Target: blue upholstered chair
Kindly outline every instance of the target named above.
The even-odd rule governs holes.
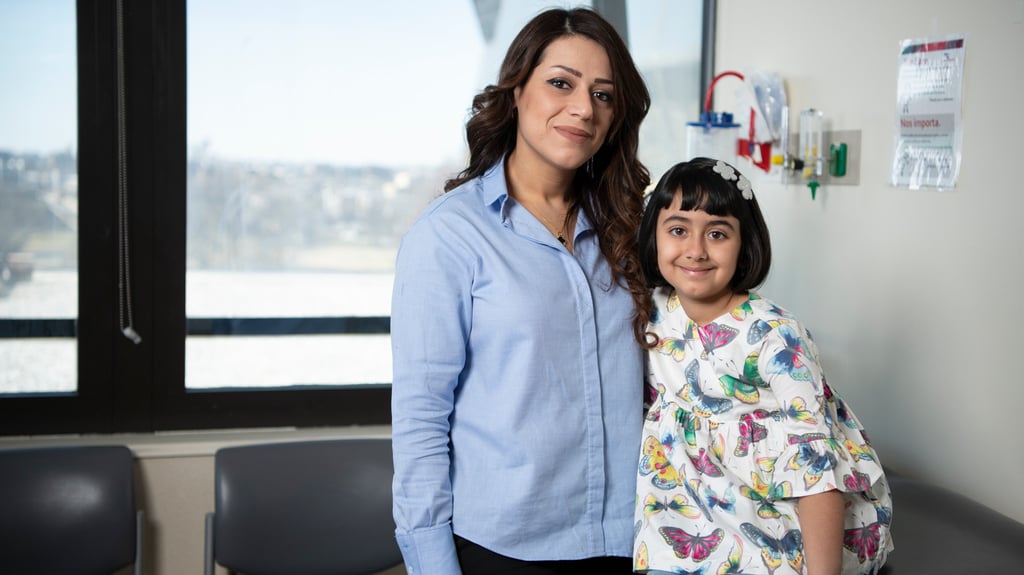
[[[274,443],[223,448],[215,454],[215,510],[206,516],[205,574],[213,575],[216,564],[245,575],[363,575],[391,568],[403,562],[394,535],[391,488],[393,469],[390,438],[377,439],[344,439]]]
[[[109,574],[133,565],[135,575],[142,574],[143,511],[136,510],[132,452],[124,445],[0,449],[0,571],[14,575],[45,573],[49,575],[88,575]]]

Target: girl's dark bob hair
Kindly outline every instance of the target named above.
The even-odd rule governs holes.
[[[730,283],[731,288],[736,294],[757,288],[766,279],[771,263],[771,252],[769,232],[756,198],[745,199],[737,185],[741,173],[733,167],[734,179],[729,180],[714,170],[718,160],[699,157],[675,165],[665,173],[647,199],[638,238],[641,257],[641,269],[650,289],[669,285],[659,270],[656,240],[658,219],[662,210],[670,207],[678,192],[681,197],[681,211],[701,210],[715,216],[733,216],[739,220],[741,245],[736,271]]]

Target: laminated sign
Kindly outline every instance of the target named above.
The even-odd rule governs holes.
[[[896,139],[890,184],[915,190],[921,188],[954,189],[960,168],[962,134],[961,111],[962,99],[965,37],[957,36],[936,40],[904,40],[901,44],[897,94],[897,116]]]

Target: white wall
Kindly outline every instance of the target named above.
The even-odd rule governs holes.
[[[868,430],[884,463],[902,473],[935,481],[1024,522],[1024,500],[1008,480],[1024,477],[1024,449],[1020,448],[1023,376],[1017,360],[1024,359],[1024,304],[1015,292],[1024,282],[1024,243],[1020,238],[1024,208],[1024,148],[1019,141],[1024,128],[1020,107],[1024,99],[1024,0],[917,0],[848,2],[837,0],[720,0],[717,18],[716,71],[757,69],[781,75],[792,109],[821,108],[836,130],[862,130],[860,186],[833,186],[819,190],[815,202],[806,187],[780,185],[779,180],[741,163],[739,168],[752,178],[773,236],[774,266],[762,293],[792,310],[809,325],[822,352],[830,383],[848,400]],[[957,189],[945,192],[898,189],[887,185],[893,150],[899,41],[950,35],[966,34],[962,164]],[[724,79],[715,90],[717,110],[729,110],[734,94]]]

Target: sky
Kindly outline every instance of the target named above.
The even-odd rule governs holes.
[[[195,0],[188,2],[188,117],[188,150],[225,159],[308,161],[355,165],[434,165],[446,161],[464,161],[464,123],[473,95],[494,79],[503,52],[522,23],[546,6],[586,3],[560,0],[504,0],[498,16],[498,32],[491,47],[484,42],[472,0],[392,0],[388,3],[359,0]],[[76,147],[76,117],[74,0],[0,0],[0,91],[0,149],[45,152]],[[635,0],[630,1],[630,45],[637,63],[656,62],[661,55],[676,53],[687,45],[699,45],[699,37],[676,33],[669,27],[680,18],[699,17],[699,1]]]
[[[76,147],[76,113],[75,0],[0,0],[0,82],[0,148],[39,152],[48,152]]]
[[[208,143],[211,153],[248,157],[331,161],[356,165],[402,163],[435,164],[447,157],[461,158],[462,128],[473,94],[480,88],[479,67],[485,46],[471,0],[402,1],[383,11],[381,2],[310,0],[271,3],[239,0],[191,1],[188,16],[188,137],[190,146]]]
[[[384,11],[384,3],[349,0],[254,1],[250,0],[203,0],[188,3],[188,147],[226,158],[342,162],[347,164],[388,163],[434,164],[447,155],[461,157],[463,123],[474,92],[480,87],[480,66],[485,47],[471,0],[396,0]],[[0,0],[0,80],[0,149],[42,152],[76,147],[75,39],[74,0]]]

